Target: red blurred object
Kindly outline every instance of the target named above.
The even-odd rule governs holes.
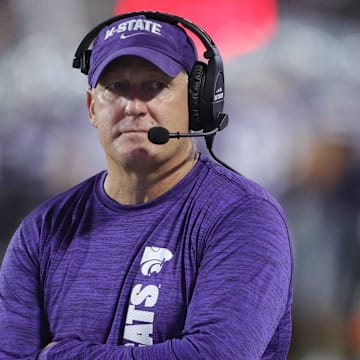
[[[172,13],[190,20],[200,26],[211,36],[218,48],[224,60],[228,60],[237,55],[251,52],[264,45],[269,41],[276,31],[277,19],[277,4],[276,0],[222,0],[221,5],[217,2],[198,0],[183,0],[174,2],[167,0],[120,0],[116,2],[114,13],[119,14],[139,10],[152,10]],[[197,39],[193,37],[199,51],[199,56],[204,48]]]

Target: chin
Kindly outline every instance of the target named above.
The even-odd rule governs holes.
[[[146,139],[142,136],[137,134],[134,136],[123,136],[117,139],[113,144],[113,150],[117,155],[123,158],[148,158],[156,149],[153,147],[156,146],[152,144]]]
[[[158,149],[155,150],[153,146],[150,144],[147,146],[143,146],[131,147],[124,151],[123,149],[121,157],[122,156],[127,162],[142,161],[142,164],[145,165],[145,162],[153,160],[157,157],[159,153]]]

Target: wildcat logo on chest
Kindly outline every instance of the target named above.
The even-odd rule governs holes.
[[[144,276],[150,276],[155,273],[159,274],[162,268],[165,263],[172,259],[173,255],[171,251],[165,248],[156,247],[152,246],[149,246],[145,248],[140,264],[141,264],[141,271]]]

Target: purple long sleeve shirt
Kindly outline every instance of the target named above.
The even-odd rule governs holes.
[[[291,246],[282,210],[276,201],[260,186],[212,162],[202,155],[191,172],[170,190],[153,201],[136,205],[122,205],[107,197],[102,186],[107,172],[102,172],[42,204],[24,219],[14,235],[6,252],[0,274],[0,359],[182,359],[286,359],[291,337],[292,266]],[[43,352],[44,347],[52,341],[57,343]]]

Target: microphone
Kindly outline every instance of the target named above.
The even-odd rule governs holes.
[[[205,137],[206,144],[209,152],[215,161],[232,171],[238,174],[239,173],[217,157],[212,150],[212,146],[214,135],[219,131],[223,130],[228,124],[228,114],[219,114],[220,121],[218,127],[215,128],[209,131],[196,132],[182,133],[178,132],[174,133],[170,133],[166,128],[162,127],[155,127],[151,128],[148,132],[148,137],[149,141],[155,144],[160,145],[164,144],[168,142],[170,138],[178,138],[176,139],[187,137]]]
[[[148,133],[148,137],[149,141],[155,144],[160,145],[164,144],[168,142],[170,138],[178,138],[176,139],[187,137],[198,137],[207,136],[215,134],[218,130],[218,128],[214,129],[213,130],[208,132],[192,133],[182,133],[178,132],[174,133],[170,133],[166,128],[162,127],[154,127],[150,129]]]
[[[223,116],[218,127],[209,131],[204,132],[197,132],[179,133],[181,132],[170,133],[166,128],[162,127],[154,127],[150,129],[148,133],[148,137],[149,141],[155,144],[160,145],[164,144],[168,142],[170,138],[175,138],[180,139],[178,138],[193,137],[204,137],[213,135],[222,130],[227,126],[228,122],[228,116],[225,114],[221,114],[225,116]]]

